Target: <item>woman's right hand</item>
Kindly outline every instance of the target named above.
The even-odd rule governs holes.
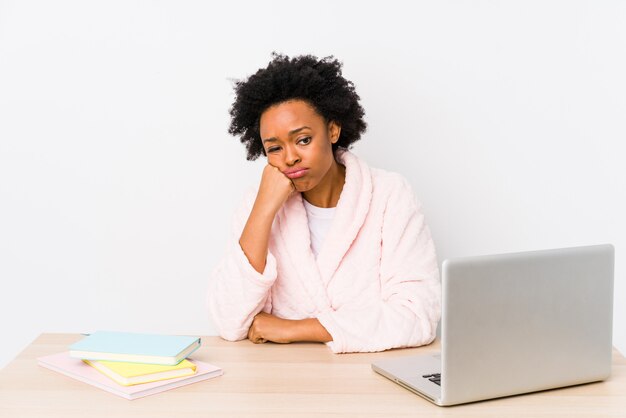
[[[242,233],[239,243],[243,251],[253,268],[258,272],[262,274],[265,268],[272,223],[276,214],[295,189],[294,183],[277,168],[268,164],[264,169],[261,181],[255,202]]]
[[[276,167],[268,163],[263,170],[261,182],[257,195],[255,206],[259,209],[267,210],[271,214],[275,215],[293,192],[295,191],[295,187],[292,181]]]

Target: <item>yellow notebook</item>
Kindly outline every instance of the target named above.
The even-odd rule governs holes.
[[[151,364],[87,360],[82,360],[123,386],[128,386],[156,381],[169,379],[192,375],[196,373],[196,366],[186,359],[174,366]]]

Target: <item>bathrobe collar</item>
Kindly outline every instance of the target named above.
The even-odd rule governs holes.
[[[372,195],[372,185],[370,169],[365,163],[349,151],[339,148],[336,152],[336,159],[346,167],[346,174],[345,183],[340,196],[332,223],[316,261],[311,248],[310,233],[306,214],[301,193],[294,193],[283,206],[278,216],[279,239],[283,240],[286,249],[306,287],[311,297],[328,306],[326,292],[321,292],[320,284],[325,289],[355,239],[363,224],[368,213]]]

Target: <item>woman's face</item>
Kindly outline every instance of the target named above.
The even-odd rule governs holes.
[[[303,100],[291,100],[271,106],[263,112],[260,119],[260,133],[264,148],[269,164],[277,168],[293,181],[297,191],[302,192],[312,190],[324,179],[331,167],[335,162],[331,145],[339,139],[340,127],[332,121],[327,123],[321,115],[317,113],[313,107]]]

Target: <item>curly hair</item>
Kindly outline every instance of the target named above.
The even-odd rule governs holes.
[[[359,102],[359,97],[352,82],[345,79],[341,72],[342,63],[332,56],[319,59],[311,55],[303,55],[292,58],[273,52],[272,59],[266,68],[262,68],[245,80],[236,81],[234,87],[236,97],[230,110],[231,122],[229,129],[230,134],[240,136],[240,141],[247,147],[247,160],[254,160],[265,153],[260,136],[260,118],[262,113],[273,105],[295,99],[304,100],[310,105],[327,121],[333,121],[341,126],[340,138],[333,146],[333,152],[339,147],[348,148],[361,137],[367,126],[363,118],[365,113]]]

